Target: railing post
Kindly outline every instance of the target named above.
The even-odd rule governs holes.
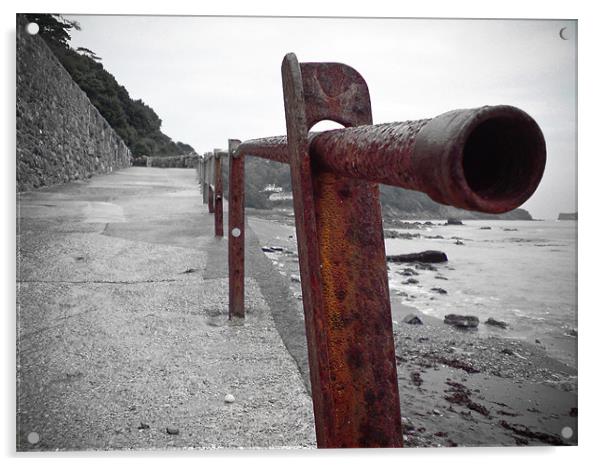
[[[219,237],[223,237],[223,185],[221,165],[222,163],[222,155],[219,149],[214,149],[214,185],[215,189],[214,196],[214,216],[215,236]]]
[[[245,317],[244,302],[244,256],[245,250],[244,246],[245,238],[244,199],[245,192],[244,179],[244,156],[235,152],[240,143],[240,140],[230,139],[228,143],[229,161],[229,174],[228,221],[228,260],[229,282],[229,320],[234,317],[241,318]]]
[[[208,163],[209,167],[208,186],[208,209],[209,213],[214,213],[214,204],[215,200],[214,195],[214,176],[215,170],[213,153],[210,153]]]
[[[199,154],[198,158],[197,159],[197,170],[199,189],[202,196],[203,194],[204,183],[203,164],[203,157]]]
[[[203,162],[202,160],[203,168],[203,202],[204,204],[208,204],[208,156],[206,152],[203,157]]]
[[[312,390],[318,448],[360,447],[402,447],[401,420],[387,273],[378,184],[323,172],[311,161],[309,155],[308,130],[314,124],[326,118],[348,126],[372,124],[369,94],[363,78],[354,70],[342,64],[299,64],[294,54],[287,54],[282,65],[282,71],[289,159],[291,175]]]

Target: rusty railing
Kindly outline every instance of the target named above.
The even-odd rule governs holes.
[[[432,119],[373,125],[368,87],[360,74],[348,66],[336,63],[298,63],[293,53],[283,59],[282,72],[287,135],[246,141],[229,140],[229,197],[228,220],[229,317],[244,317],[244,156],[258,156],[290,165],[302,291],[316,432],[318,447],[402,447],[402,430],[387,272],[378,183],[386,184],[425,192],[435,201],[461,208],[492,213],[502,213],[518,207],[532,195],[542,177],[546,159],[545,140],[536,122],[522,110],[508,106],[495,106],[449,112]],[[208,203],[211,212],[214,188],[218,200],[218,176],[221,184],[220,160],[215,151],[205,168],[214,184],[209,186]],[[346,128],[310,134],[308,129],[321,120],[334,120]]]
[[[223,188],[222,163],[222,159],[228,156],[228,152],[225,152],[219,149],[214,149],[213,152],[205,153],[203,157],[199,159],[199,180],[203,197],[203,203],[208,204],[208,212],[214,214],[214,224],[215,236],[219,237],[223,237]]]

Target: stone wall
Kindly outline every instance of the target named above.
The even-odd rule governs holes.
[[[131,166],[131,155],[129,149],[89,100],[87,96],[71,78],[41,37],[29,35],[25,30],[26,19],[19,15],[17,22],[16,78],[17,84],[16,107],[17,137],[17,190],[22,191],[75,180],[88,178],[95,174],[109,173],[116,169]]]
[[[165,157],[153,157],[141,156],[133,159],[133,165],[138,166],[144,166],[166,168],[197,168],[199,160],[199,156],[195,153],[182,155]]]

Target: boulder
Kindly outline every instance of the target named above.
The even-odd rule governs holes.
[[[436,263],[445,262],[449,260],[444,252],[431,250],[421,252],[406,254],[395,255],[387,256],[387,261],[398,263],[409,262]]]
[[[418,263],[414,264],[416,269],[432,271],[437,271],[437,268],[431,264],[418,262]],[[451,267],[450,270],[453,270]]]
[[[466,315],[466,316],[454,314],[447,314],[444,319],[444,323],[450,325],[460,328],[477,328],[479,323],[478,317],[474,316]]]
[[[384,229],[384,237],[388,239],[409,239],[418,238],[421,236],[420,233],[411,233],[399,232],[395,230],[388,229]]]
[[[423,325],[423,323],[421,319],[415,314],[408,314],[403,318],[403,322],[407,324],[414,325]]]
[[[438,287],[433,287],[435,288],[431,288],[431,291],[441,294],[447,294],[447,291],[445,289]]]
[[[508,327],[508,323],[501,321],[499,321],[495,319],[490,317],[485,322],[486,326],[487,325],[498,327],[504,329],[506,329]]]
[[[408,279],[402,282],[402,284],[408,285],[409,284],[417,284],[420,282],[416,279],[412,278],[408,278]]]
[[[444,224],[447,225],[463,225],[462,221],[460,219],[456,218],[448,218],[446,223]]]

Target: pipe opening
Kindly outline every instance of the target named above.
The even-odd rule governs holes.
[[[541,178],[545,161],[545,151],[541,134],[536,124],[523,119],[510,116],[498,116],[487,120],[477,125],[470,134],[465,144],[463,156],[463,166],[464,176],[469,187],[481,198],[490,201],[504,201],[531,195]]]

